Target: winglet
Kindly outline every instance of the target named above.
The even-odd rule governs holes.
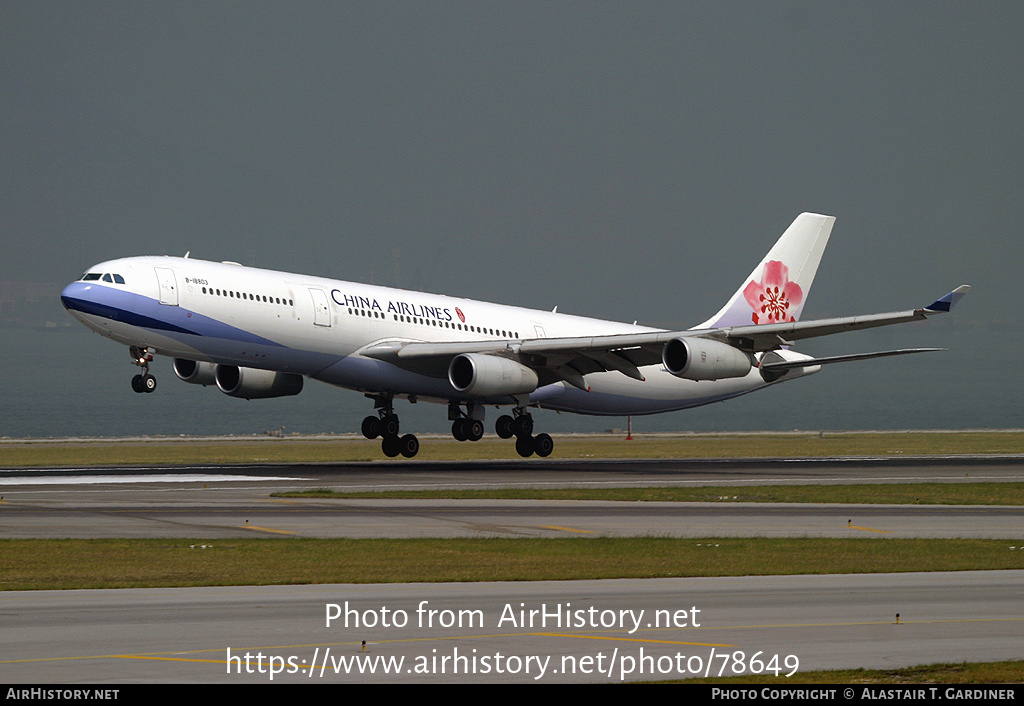
[[[924,308],[926,311],[939,312],[949,312],[972,287],[966,284],[959,286],[949,293]]]

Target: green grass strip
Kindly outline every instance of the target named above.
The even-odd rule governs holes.
[[[203,540],[133,539],[0,539],[0,590],[343,583],[568,580],[584,579],[852,573],[1012,569],[1024,569],[1024,549],[1004,540],[942,539],[719,538],[707,539],[644,537],[639,538],[473,539],[318,539],[272,538]]]
[[[853,669],[798,672],[790,677],[776,677],[769,674],[674,681],[670,683],[701,684],[769,684],[781,689],[793,684],[852,685],[858,699],[862,695],[855,687],[881,684],[912,685],[938,686],[937,698],[947,698],[946,685],[983,685],[1021,683],[1024,679],[1024,661],[1001,661],[988,663],[942,663],[897,669],[883,670]],[[977,696],[965,696],[955,693],[949,694],[950,698],[979,700]]]
[[[917,456],[971,454],[1024,454],[1024,431],[984,431],[976,432],[856,432],[724,435],[638,435],[629,442],[620,435],[579,435],[557,436],[553,459],[694,458],[740,458],[862,456]],[[0,442],[0,467],[120,465],[283,463],[335,463],[381,461],[380,441],[357,438],[299,439],[287,438],[200,440],[178,438],[143,440],[76,441],[8,440]],[[424,437],[416,461],[518,459],[512,442],[489,437],[475,443],[459,443],[448,437]]]

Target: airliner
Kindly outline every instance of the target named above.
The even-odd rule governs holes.
[[[215,386],[227,395],[243,399],[272,398],[299,394],[306,378],[361,392],[373,401],[375,411],[364,419],[360,429],[367,439],[380,438],[384,455],[414,457],[420,446],[415,434],[401,434],[395,399],[446,404],[454,438],[476,441],[483,437],[486,407],[507,408],[494,425],[498,437],[512,439],[520,456],[549,456],[554,442],[548,433],[534,434],[533,408],[593,415],[642,415],[680,410],[729,399],[819,371],[821,365],[942,349],[915,348],[814,358],[791,349],[801,339],[919,320],[949,310],[971,288],[964,284],[925,307],[890,313],[801,321],[801,314],[835,218],[806,212],[799,215],[721,309],[705,322],[687,330],[666,330],[545,311],[242,266],[234,262],[211,262],[189,257],[148,256],[117,259],[97,264],[62,291],[62,303],[72,316],[97,333],[128,346],[133,363],[142,370],[131,379],[135,393],[152,393],[157,383],[148,366],[157,355],[172,358],[175,375],[186,383]]]

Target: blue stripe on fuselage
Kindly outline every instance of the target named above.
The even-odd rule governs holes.
[[[200,336],[273,346],[281,346],[281,344],[179,306],[164,305],[151,298],[111,286],[82,282],[73,282],[62,291],[61,300],[65,308],[154,331]]]

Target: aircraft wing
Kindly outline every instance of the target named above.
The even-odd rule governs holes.
[[[664,344],[676,338],[696,337],[721,341],[746,352],[753,353],[775,350],[799,340],[870,328],[922,320],[932,315],[948,311],[970,289],[970,285],[962,285],[926,307],[891,313],[769,324],[675,331],[660,331],[587,337],[541,338],[517,340],[463,341],[433,343],[423,342],[384,342],[360,351],[362,355],[391,361],[398,365],[423,372],[429,369],[440,376],[452,358],[462,354],[476,353],[511,357],[536,370],[544,382],[564,381],[586,390],[582,375],[605,371],[618,371],[634,379],[643,380],[639,367],[661,363]],[[911,349],[835,357],[802,364],[827,363],[927,351],[936,349]]]
[[[853,354],[794,360],[790,361],[783,360],[766,362],[763,359],[759,367],[763,370],[783,370],[841,362],[845,362],[925,352],[934,352],[946,350],[941,348],[917,348],[913,349],[900,349],[869,353]]]
[[[359,352],[363,355],[386,360],[403,367],[427,374],[446,375],[448,363],[457,355],[475,353],[511,357],[536,370],[543,385],[561,380],[586,390],[582,375],[606,371],[618,371],[635,379],[644,380],[638,367],[660,363],[663,343],[688,332],[672,332],[666,331],[587,337],[547,338],[516,340],[461,341],[436,343],[404,342],[388,342],[372,346]]]
[[[925,309],[913,309],[908,311],[807,321],[735,327],[691,332],[710,338],[727,342],[743,350],[754,352],[772,350],[799,340],[830,335],[838,333],[922,320],[936,312]]]

